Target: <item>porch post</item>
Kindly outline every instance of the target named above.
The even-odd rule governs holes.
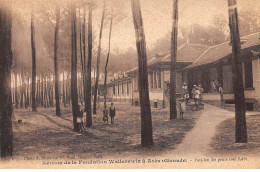
[[[223,75],[222,71],[223,63],[221,62],[217,64],[217,70],[218,82],[222,87],[223,89]]]

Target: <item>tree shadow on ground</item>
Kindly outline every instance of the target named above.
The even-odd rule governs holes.
[[[229,156],[233,154],[238,154],[238,151],[240,156],[244,155],[245,156],[251,155],[255,155],[260,153],[260,139],[259,135],[260,131],[260,114],[258,115],[253,115],[247,116],[247,125],[248,143],[235,143],[235,120],[234,118],[228,119],[220,123],[218,127],[217,128],[217,132],[212,141],[210,145],[212,147],[209,151],[209,153],[216,155],[227,155]]]
[[[90,128],[86,128],[86,131],[80,134],[76,133],[72,131],[72,114],[68,113],[62,114],[62,118],[55,116],[55,109],[50,110],[41,109],[37,114],[39,115],[30,114],[33,119],[25,124],[24,126],[15,127],[14,137],[15,149],[14,153],[17,155],[28,155],[33,154],[46,155],[55,155],[66,154],[64,155],[91,154],[97,153],[102,154],[119,154],[128,153],[131,155],[147,155],[162,154],[167,151],[174,149],[177,144],[181,143],[186,133],[192,129],[200,115],[200,111],[193,113],[186,113],[184,121],[178,118],[170,121],[168,111],[153,111],[152,115],[153,121],[153,130],[154,146],[147,148],[141,147],[141,141],[140,112],[138,108],[128,110],[123,106],[117,106],[117,116],[116,114],[115,124],[104,124],[102,120],[101,109],[98,112],[93,119],[93,126]],[[28,118],[25,113],[20,117]]]

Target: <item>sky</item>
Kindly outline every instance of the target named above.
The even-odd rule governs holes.
[[[141,0],[141,6],[143,18],[145,34],[146,38],[147,48],[152,48],[155,42],[162,37],[171,32],[172,28],[172,18],[173,0]],[[189,26],[193,24],[198,24],[207,26],[213,24],[213,17],[216,15],[221,15],[225,16],[228,22],[228,13],[227,0],[179,0],[179,26]],[[135,38],[134,27],[132,21],[131,6],[129,1],[129,5],[124,9],[127,15],[123,21],[118,24],[114,26],[112,34],[112,49],[118,49],[122,51],[126,50],[130,47],[135,49]],[[249,10],[260,11],[260,0],[238,0],[238,11],[244,11]],[[108,39],[108,30],[105,30],[104,35],[104,47],[106,47]]]
[[[145,32],[147,48],[152,48],[157,40],[170,33],[172,29],[172,18],[173,0],[140,0]],[[227,0],[179,0],[179,26],[189,26],[193,24],[208,25],[212,25],[213,17],[216,15],[223,15],[228,21],[228,13]],[[136,48],[135,41],[135,36],[130,0],[113,0],[114,14],[119,19],[115,19],[112,32],[111,51],[115,53],[122,53],[130,48],[134,49]],[[30,8],[33,4],[35,6],[34,0],[16,0],[12,7],[15,12],[19,14],[22,20],[27,20],[27,27],[29,26],[30,16]],[[260,11],[260,0],[237,0],[238,6],[238,12],[249,10]],[[95,35],[95,40],[96,46],[100,27],[102,8],[102,1],[99,0],[99,3],[93,13],[93,28]],[[108,46],[109,28],[109,24],[106,24],[104,28],[102,43],[102,49],[105,53]],[[54,0],[41,0],[40,3],[48,3],[53,10]],[[73,0],[56,0],[57,4]],[[106,15],[105,22],[109,23],[109,16]],[[41,8],[41,4],[38,3],[36,8]],[[106,8],[110,9],[110,3]],[[7,0],[0,0],[0,3],[5,1]],[[119,5],[120,1],[123,5]],[[181,36],[180,31],[178,36]]]

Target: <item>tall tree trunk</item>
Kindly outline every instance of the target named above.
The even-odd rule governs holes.
[[[42,71],[41,76],[41,104],[43,108],[44,105],[44,76]]]
[[[30,105],[30,77],[28,73],[27,80],[28,83],[27,88],[27,98],[26,103],[27,101],[27,107],[31,106]],[[38,81],[39,83],[39,80]],[[38,83],[37,84],[38,86]]]
[[[47,92],[48,94],[47,83],[47,76],[45,76],[44,81],[45,81],[44,84],[44,107],[47,108],[48,106],[48,96]]]
[[[101,52],[101,42],[102,38],[103,26],[105,13],[106,1],[107,0],[104,0],[103,10],[102,14],[101,23],[100,32],[99,39],[99,43],[97,57],[97,64],[96,79],[95,84],[94,95],[93,110],[93,114],[96,114],[97,99],[98,89],[99,73],[100,60]]]
[[[27,81],[28,83],[28,77],[26,73],[26,78],[23,79],[26,80],[26,83],[24,83],[24,107],[27,108],[28,108],[28,93],[27,95],[28,86]]]
[[[47,77],[46,81],[47,80],[46,84],[47,84],[46,88],[47,90],[46,89],[47,101],[47,107],[50,107],[51,105],[50,91],[50,85],[49,76],[47,76]]]
[[[23,71],[21,66],[21,71],[20,84],[20,108],[23,108],[23,78],[22,80],[23,76]]]
[[[53,107],[54,103],[55,99],[54,101],[55,97],[55,78],[53,75],[53,82],[50,82],[50,87],[51,101],[51,107]]]
[[[109,43],[107,56],[105,68],[105,72],[104,85],[104,108],[105,110],[107,106],[106,104],[107,88],[107,84],[106,86],[107,80],[107,70],[109,59],[110,54],[111,38],[112,29],[113,19],[113,6],[112,8],[111,17],[110,24],[109,39]]]
[[[32,111],[37,111],[35,95],[36,93],[35,94],[36,89],[35,91],[36,85],[36,59],[35,42],[35,36],[34,19],[34,14],[32,10],[31,15],[31,41],[32,57]]]
[[[40,79],[40,75],[38,75],[37,84],[37,96],[38,94],[37,99],[37,108],[41,103],[41,86]]]
[[[18,96],[17,83],[17,72],[15,72],[14,76],[15,74],[15,107],[18,108],[19,103]]]
[[[83,33],[83,24],[81,27],[81,20],[79,23],[79,32],[80,36],[79,34],[80,41],[79,39],[80,47],[80,56],[81,62],[80,60],[81,64],[81,75],[80,75],[82,80],[83,81],[79,80],[79,96],[81,104],[83,104],[83,101],[81,101],[86,99],[85,98],[85,93],[83,90],[83,96],[82,95],[82,88],[83,88],[81,84],[85,82],[85,68],[83,51],[83,47],[82,42],[84,45],[83,40],[84,40]],[[85,15],[85,6],[84,9],[84,14],[82,15]],[[79,17],[81,13],[80,14],[80,9],[79,12]],[[85,18],[85,16],[82,17]],[[82,100],[82,97],[84,98]]]
[[[71,98],[72,102],[73,120],[74,128],[73,130],[78,132],[80,130],[79,126],[77,122],[77,117],[79,116],[80,112],[79,106],[78,103],[78,99],[77,80],[77,42],[76,23],[76,11],[75,7],[76,6],[72,7],[72,12],[71,25],[72,27],[71,34],[72,39],[71,40],[72,44],[72,48],[71,65]]]
[[[232,46],[232,71],[233,87],[235,102],[235,107],[236,131],[235,135],[236,139],[236,142],[241,143],[246,143],[247,141],[247,128],[246,124],[245,107],[245,101],[244,90],[243,81],[242,64],[241,47],[239,31],[238,25],[238,21],[237,4],[236,0],[228,0],[229,14],[229,23],[230,31]]]
[[[39,77],[37,76],[36,82],[37,80],[36,87],[36,96],[37,108],[39,105],[39,95],[40,97],[39,92]]]
[[[86,66],[86,6],[84,3],[83,16],[83,20],[82,31],[82,35],[83,51],[83,86],[84,98],[85,108],[86,106],[87,101],[86,94],[86,73],[87,73],[86,69],[87,71]],[[86,112],[86,107],[85,110]]]
[[[84,83],[85,78],[84,77],[85,72],[83,71],[85,70],[84,67],[84,61],[83,57],[84,59],[83,55],[84,57],[83,52],[83,47],[82,42],[84,45],[83,41],[84,37],[83,36],[83,26],[81,26],[81,21],[79,21],[79,34],[80,34],[79,36],[80,50],[81,68],[82,79]],[[80,9],[79,11],[79,17],[80,15]],[[83,17],[84,19],[84,16]],[[80,98],[81,100],[81,97]]]
[[[70,81],[70,77],[68,77],[72,74],[68,72],[67,73],[67,77],[66,84],[67,82],[66,89],[66,93],[67,91],[66,96],[67,94],[66,99],[67,101],[65,102],[69,103],[70,106],[71,104],[71,91],[70,93],[71,88]]]
[[[141,142],[142,146],[147,147],[152,146],[153,144],[152,123],[151,112],[149,96],[148,80],[147,65],[146,44],[141,11],[140,6],[140,1],[138,0],[132,0],[131,3],[133,19],[134,27],[135,27],[136,43],[138,55],[139,83],[139,94],[141,113]]]
[[[51,76],[49,79],[49,95],[50,103],[50,107],[53,107],[53,102],[54,96],[53,91],[54,93],[54,83],[53,85],[54,79],[52,82],[51,80]]]
[[[13,148],[13,138],[12,121],[11,119],[13,111],[12,105],[11,88],[11,73],[12,59],[13,57],[11,45],[12,45],[12,37],[11,32],[12,22],[10,8],[6,5],[2,6],[1,4],[0,9],[0,114],[1,142],[0,140],[1,148],[1,158],[7,158],[12,156]]]
[[[87,117],[86,123],[86,127],[91,127],[92,125],[92,120],[91,103],[91,75],[92,57],[92,0],[90,0],[89,9],[88,27],[88,59],[86,71],[86,97],[85,108],[87,116],[86,119]]]
[[[54,61],[55,77],[55,93],[56,109],[56,114],[57,116],[61,116],[60,109],[60,105],[59,88],[59,78],[58,61],[58,34],[59,30],[60,16],[60,10],[58,6],[56,8],[56,25],[55,29],[54,44]]]
[[[170,87],[169,91],[170,95],[170,118],[171,120],[176,118],[177,117],[176,100],[176,67],[177,49],[177,44],[178,26],[178,0],[173,0],[173,25],[172,29],[171,48],[171,60],[170,79]]]
[[[21,94],[20,99],[20,108],[23,108],[24,104],[24,66],[22,66],[21,69],[21,75],[20,90],[20,96]]]
[[[66,96],[65,83],[64,70],[63,72],[63,90],[62,88],[63,92],[63,102],[65,108],[66,106]]]

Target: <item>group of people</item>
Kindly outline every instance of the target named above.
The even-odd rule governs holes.
[[[103,111],[103,120],[105,124],[107,122],[108,125],[108,112],[111,120],[111,124],[114,124],[114,119],[116,114],[116,110],[114,104],[115,103],[111,103],[111,107],[109,108],[109,112],[108,110],[105,106],[105,109]]]
[[[109,115],[111,120],[111,124],[114,124],[114,119],[116,115],[116,109],[113,102],[112,104],[111,102],[111,108],[110,106],[109,111],[106,107],[103,111],[103,119],[104,123],[107,122],[108,124],[108,115]],[[83,124],[83,117],[85,112],[86,114],[85,110],[80,108],[80,107],[79,105],[79,109],[81,109],[79,115],[76,120],[77,124],[78,122],[79,132],[85,131],[85,128]]]
[[[203,98],[203,94],[204,90],[201,85],[200,83],[198,86],[194,85],[192,91],[191,90],[192,96],[192,97],[194,100],[195,106],[197,111],[199,109],[199,105],[200,105]]]
[[[183,119],[183,115],[188,109],[188,104],[190,99],[190,95],[188,91],[188,87],[187,87],[186,83],[184,83],[181,90],[180,95],[180,104],[179,108],[180,114],[181,119]],[[197,85],[199,86],[195,85],[193,87],[191,93],[191,99],[195,100],[194,101],[195,106],[195,110],[198,110],[200,105],[202,104],[204,90],[201,84]],[[222,84],[219,84],[215,81],[213,81],[212,84],[214,91],[219,92],[221,105],[222,105],[224,100],[223,95],[224,97],[224,91],[221,85]]]
[[[188,87],[187,87],[186,83],[184,83],[181,90],[180,95],[180,104],[179,108],[180,114],[181,119],[183,119],[183,115],[188,109],[188,105],[190,98],[188,91]],[[196,111],[197,110],[199,109],[199,105],[200,105],[203,98],[203,95],[204,89],[203,89],[201,84],[197,85],[199,86],[194,85],[192,90],[191,93],[192,97],[191,97],[194,101]]]
[[[180,100],[179,98],[180,103],[179,107],[180,115],[181,119],[183,119],[183,114],[188,110],[188,106],[190,98],[190,94],[189,94],[187,85],[184,83],[181,89],[180,96]],[[195,110],[199,110],[199,105],[202,104],[204,90],[201,84],[197,85],[194,85],[191,92],[191,99],[193,99],[194,100]],[[105,106],[105,109],[103,111],[103,119],[104,123],[108,122],[108,115],[109,115],[111,120],[111,124],[113,124],[116,113],[114,103],[111,103],[111,108],[110,106],[109,111]],[[220,99],[222,103],[223,100],[223,96],[224,92],[222,86],[219,84],[217,89],[220,95]]]

